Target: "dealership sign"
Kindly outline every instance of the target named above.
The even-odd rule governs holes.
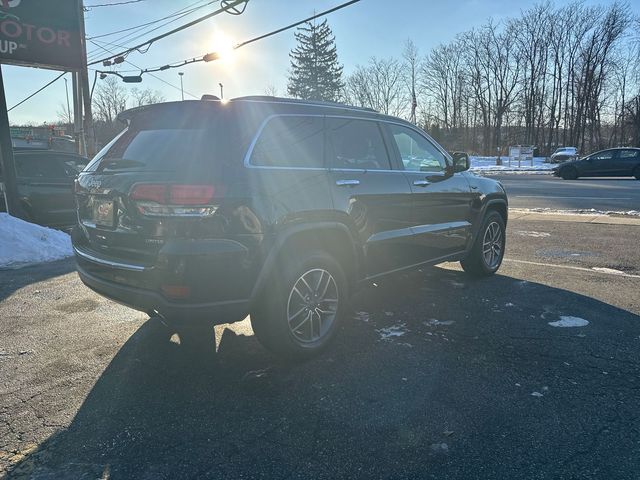
[[[0,0],[0,63],[69,70],[80,70],[83,62],[82,33],[80,14],[81,10],[80,0]]]

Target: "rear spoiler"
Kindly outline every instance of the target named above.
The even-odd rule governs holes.
[[[204,102],[201,100],[188,100],[186,101],[164,102],[136,107],[126,110],[117,115],[117,120],[120,122],[129,125],[132,119],[142,113],[155,110],[168,112],[175,111],[176,113],[185,111],[184,108],[201,108],[205,104],[209,109],[211,105],[213,105],[219,102],[208,101]]]

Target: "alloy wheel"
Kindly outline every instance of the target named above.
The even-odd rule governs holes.
[[[483,241],[483,257],[486,264],[490,269],[496,268],[500,263],[504,245],[503,238],[503,233],[500,224],[494,221],[488,225],[485,231]]]
[[[294,284],[289,295],[287,306],[287,318],[290,331],[294,338],[301,343],[306,344],[316,342],[325,336],[335,321],[338,309],[338,287],[334,278],[327,270],[316,268],[303,273]]]

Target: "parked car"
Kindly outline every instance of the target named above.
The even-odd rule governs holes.
[[[560,147],[551,155],[549,159],[549,163],[562,163],[568,161],[575,160],[578,158],[577,147]]]
[[[167,103],[131,109],[120,116],[129,126],[99,153],[79,176],[76,189],[80,223],[71,234],[81,280],[96,292],[151,315],[160,315],[185,345],[212,346],[213,325],[243,320],[249,312],[255,335],[266,348],[285,356],[310,356],[321,350],[337,332],[340,318],[348,309],[347,298],[358,286],[390,273],[457,259],[471,275],[486,276],[498,271],[506,248],[507,198],[501,183],[465,172],[469,165],[468,156],[462,156],[455,165],[447,153],[423,131],[405,121],[369,110],[337,104],[247,96],[226,103],[208,100]]]
[[[554,175],[561,177],[566,180],[572,180],[582,177],[605,176],[635,176],[636,179],[640,180],[640,148],[615,148],[597,152],[579,160],[571,161],[564,163],[553,169]]]
[[[87,158],[70,153],[59,152],[48,150],[29,150],[14,150],[18,192],[21,205],[29,221],[43,225],[60,228],[67,228],[77,224],[76,207],[73,192],[74,181],[78,174],[89,162]],[[0,194],[0,211],[6,211],[4,196]]]

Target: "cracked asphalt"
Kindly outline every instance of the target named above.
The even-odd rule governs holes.
[[[639,226],[579,223],[523,218],[509,221],[507,259],[496,277],[472,281],[454,263],[394,277],[363,290],[353,300],[353,313],[344,319],[338,339],[320,358],[301,364],[283,364],[260,347],[247,322],[217,327],[218,353],[213,361],[195,357],[173,342],[159,342],[157,325],[144,315],[100,298],[81,285],[70,261],[0,273],[0,477],[44,479],[356,478],[541,479],[637,479],[640,471],[640,292]],[[584,327],[558,328],[548,325],[566,316],[588,320]]]

